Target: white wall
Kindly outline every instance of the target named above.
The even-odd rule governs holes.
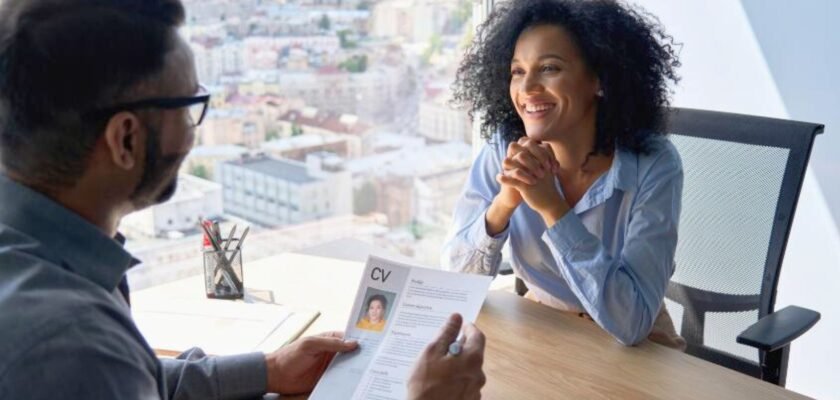
[[[674,96],[674,105],[784,118],[790,116],[752,29],[750,21],[740,2],[729,0],[684,1],[662,0],[638,0],[639,4],[660,18],[670,34],[684,44],[681,56],[683,66],[680,70],[683,79]],[[834,345],[834,339],[840,331],[840,308],[835,307],[840,291],[840,238],[816,179],[810,172],[806,178],[783,266],[777,301],[777,309],[793,303],[822,312],[822,320],[792,346],[787,385],[789,389],[820,399],[840,399],[840,384],[833,361],[840,358],[840,347]],[[789,7],[796,7],[797,2],[790,2]],[[818,137],[816,146],[821,145]]]

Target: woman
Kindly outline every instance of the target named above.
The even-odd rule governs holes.
[[[664,292],[673,273],[683,176],[679,155],[660,130],[664,109],[668,104],[668,83],[678,81],[675,70],[679,63],[670,38],[650,15],[617,1],[545,0],[518,0],[501,4],[481,27],[459,70],[455,87],[455,99],[483,116],[482,133],[488,142],[474,162],[466,187],[454,213],[454,233],[445,248],[443,263],[449,270],[496,275],[504,242],[510,241],[513,270],[530,288],[527,297],[556,308],[588,316],[625,346],[636,344],[647,337],[672,347],[685,348],[663,305]]]
[[[384,318],[386,313],[387,301],[385,297],[379,293],[370,297],[367,302],[367,311],[366,315],[360,319],[356,325],[357,328],[367,330],[375,331],[379,332],[383,330],[386,322]]]

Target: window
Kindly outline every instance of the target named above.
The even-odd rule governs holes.
[[[451,213],[471,162],[473,130],[472,124],[452,124],[446,121],[468,120],[466,112],[444,106],[462,53],[490,1],[464,0],[345,0],[338,2],[291,0],[280,2],[245,2],[221,0],[211,7],[203,0],[183,0],[189,16],[181,33],[194,50],[199,79],[214,96],[210,111],[196,133],[198,146],[188,157],[187,162],[207,162],[211,182],[179,181],[178,190],[201,195],[173,196],[179,213],[197,212],[220,219],[223,232],[237,223],[240,233],[244,225],[277,244],[276,249],[312,247],[359,232],[371,233],[352,236],[376,246],[417,258],[419,263],[438,265],[438,255],[449,226]],[[187,229],[178,245],[164,239],[130,235],[129,242],[144,242],[142,248],[159,246],[161,252],[148,259],[165,260],[164,253],[179,251],[175,247],[201,248],[187,239],[200,243],[198,229]],[[429,190],[421,176],[455,174],[459,184],[431,190],[452,192],[430,194],[447,200],[425,207],[413,207],[410,200]],[[309,21],[286,26],[277,15],[291,15],[295,21]],[[209,210],[207,198],[218,195],[219,210]],[[420,226],[423,239],[407,240]],[[178,215],[178,220],[197,219],[196,215]],[[336,227],[324,234],[323,224]],[[321,23],[324,14],[331,23]],[[146,267],[167,268],[161,264]]]

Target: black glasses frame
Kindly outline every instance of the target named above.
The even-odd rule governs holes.
[[[199,126],[203,121],[206,115],[209,103],[210,94],[206,92],[198,95],[183,97],[157,98],[152,98],[119,104],[91,111],[87,116],[94,117],[104,117],[112,115],[119,112],[148,108],[169,109],[175,109],[192,106],[193,105],[203,103],[203,108],[200,116],[197,121],[192,121],[194,127]]]

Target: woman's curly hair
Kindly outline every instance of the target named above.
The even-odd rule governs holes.
[[[489,141],[497,131],[507,141],[515,141],[525,135],[524,125],[517,113],[509,94],[510,64],[518,38],[525,29],[539,25],[559,25],[571,34],[586,64],[599,79],[604,96],[599,98],[596,120],[596,139],[593,154],[612,154],[616,146],[638,153],[648,152],[648,140],[651,136],[664,134],[661,129],[665,109],[669,104],[668,80],[675,83],[680,79],[674,70],[680,65],[673,38],[666,34],[656,18],[642,9],[629,6],[619,0],[513,0],[497,5],[495,10],[479,28],[475,39],[468,49],[456,75],[453,99],[455,103],[467,106],[473,118],[480,111],[483,119],[481,127],[482,136]]]

